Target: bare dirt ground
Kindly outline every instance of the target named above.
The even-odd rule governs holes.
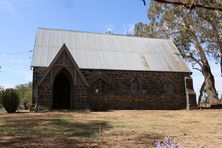
[[[195,110],[191,111],[181,110],[172,111],[158,110],[129,110],[104,112],[74,111],[53,111],[41,113],[36,113],[20,111],[20,112],[12,114],[8,114],[5,112],[0,112],[0,147],[148,147],[154,147],[154,140],[161,140],[166,136],[171,136],[181,147],[188,148],[222,148],[222,110],[216,109],[214,110]]]

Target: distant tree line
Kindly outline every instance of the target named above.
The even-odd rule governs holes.
[[[32,97],[32,84],[30,81],[29,83],[16,85],[14,89],[12,90],[16,90],[15,91],[19,97],[20,103],[19,107],[23,109],[29,109],[30,105],[31,105]],[[0,87],[0,103],[1,101],[1,95],[5,90],[1,85]]]

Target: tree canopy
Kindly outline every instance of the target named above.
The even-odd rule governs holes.
[[[140,36],[160,38],[168,38],[172,39],[177,46],[180,51],[182,55],[188,62],[192,63],[193,68],[198,70],[202,73],[204,77],[204,81],[200,91],[200,101],[204,92],[207,97],[206,101],[207,101],[212,105],[218,105],[218,95],[215,86],[214,78],[207,57],[212,57],[218,62],[222,54],[221,38],[222,36],[222,24],[221,20],[222,16],[222,12],[209,10],[208,9],[196,8],[191,11],[191,10],[179,5],[174,5],[166,3],[160,3],[156,1],[151,1],[150,6],[148,10],[148,17],[150,21],[146,24],[142,23],[135,24],[135,35]],[[182,2],[188,2],[187,0]]]
[[[217,10],[222,11],[222,2],[219,0],[154,0],[161,3],[173,4],[176,5],[180,5],[185,6],[185,7],[190,9],[199,8],[203,8],[209,10]]]
[[[29,109],[27,108],[31,105],[32,95],[32,83],[30,82],[26,84],[21,84],[16,86],[15,89],[19,96],[21,100],[21,104],[23,105],[25,109]]]

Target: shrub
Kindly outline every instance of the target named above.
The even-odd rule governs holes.
[[[19,104],[19,97],[17,93],[14,89],[7,89],[4,91],[2,91],[1,97],[1,101],[2,105],[8,113],[12,113],[16,111]]]

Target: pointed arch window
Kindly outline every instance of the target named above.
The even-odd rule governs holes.
[[[93,90],[95,94],[99,94],[107,92],[106,91],[105,86],[105,82],[101,79],[96,80],[93,84]]]
[[[142,86],[141,88],[141,84],[139,80],[135,79],[134,78],[131,82],[130,89],[132,94],[140,94],[141,90]]]
[[[168,81],[164,83],[164,88],[165,94],[170,95],[172,95],[174,93],[174,89],[172,83]]]

